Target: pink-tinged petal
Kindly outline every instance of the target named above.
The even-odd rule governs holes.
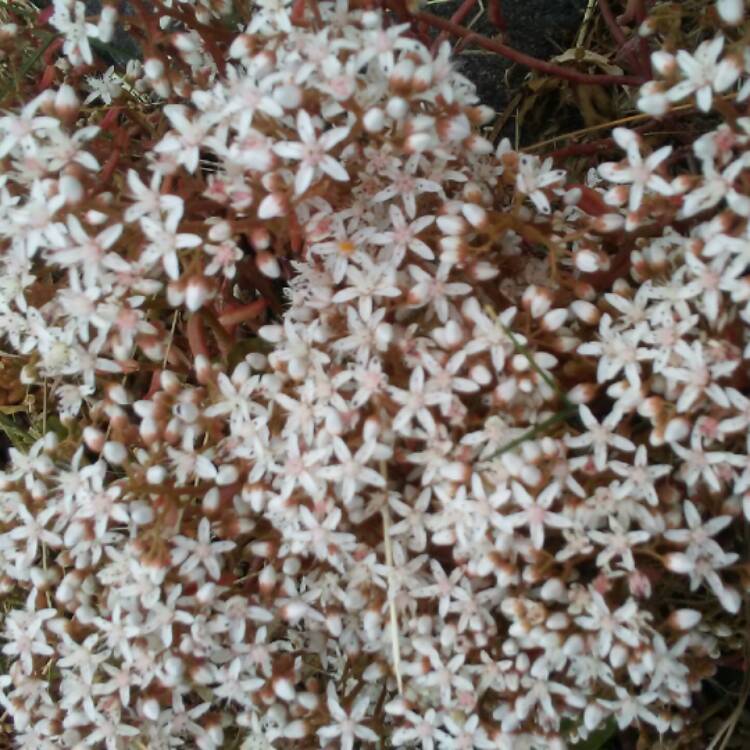
[[[704,112],[707,112],[711,109],[713,93],[711,86],[707,85],[698,90],[696,96],[696,101],[699,109]]]
[[[640,183],[636,183],[631,186],[628,205],[630,211],[637,211],[640,206],[641,205],[644,193],[644,186]]]
[[[316,141],[315,134],[315,129],[310,115],[304,110],[299,110],[297,118],[297,130],[303,143],[311,144]]]
[[[553,513],[547,512],[545,515],[545,524],[550,527],[560,529],[573,527],[573,521],[570,519],[558,513]],[[646,538],[648,538],[648,534],[646,534]]]
[[[637,147],[637,135],[631,130],[621,127],[615,127],[612,132],[612,136],[616,143],[622,150],[626,151],[635,144]]]
[[[98,235],[97,240],[102,248],[107,249],[113,245],[119,238],[123,229],[122,224],[116,224],[106,229]]]
[[[680,82],[667,91],[667,97],[669,101],[674,102],[680,101],[693,94],[695,87],[690,80],[686,80]]]
[[[731,87],[737,80],[740,74],[740,68],[734,60],[730,59],[725,59],[719,65],[714,80],[714,89],[720,93]]]
[[[347,170],[337,161],[331,157],[324,157],[319,164],[321,170],[327,174],[335,180],[343,182],[349,181],[350,176]]]
[[[163,264],[166,274],[173,280],[177,280],[180,274],[179,267],[179,262],[176,253],[170,252],[163,257]]]
[[[694,568],[694,563],[685,553],[670,553],[664,559],[665,568],[673,572],[683,574],[689,574]]]
[[[274,144],[273,149],[275,153],[283,158],[298,160],[301,160],[304,156],[305,152],[305,148],[303,144],[296,142],[281,142]]]
[[[189,120],[186,116],[186,108],[182,105],[173,104],[171,105],[166,105],[163,109],[164,113],[170,121],[170,124],[179,131],[187,131],[192,126]]]
[[[283,199],[282,193],[273,193],[266,196],[261,202],[258,208],[258,218],[264,220],[278,217],[286,215],[287,211],[286,203]]]
[[[315,172],[315,168],[307,164],[302,164],[299,169],[295,177],[295,193],[297,196],[301,195],[311,186]]]
[[[200,236],[193,234],[178,234],[175,239],[175,248],[188,248],[195,247],[201,244],[202,241]]]
[[[199,162],[200,153],[198,147],[187,149],[187,153],[183,155],[183,161],[188,172],[192,175],[197,170]]]
[[[532,544],[535,549],[543,549],[545,533],[544,532],[544,525],[541,523],[531,523],[529,526]]]
[[[343,140],[349,135],[350,128],[339,127],[330,130],[323,133],[319,139],[319,143],[323,148],[324,150],[328,151]]]

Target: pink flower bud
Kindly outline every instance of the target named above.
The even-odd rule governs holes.
[[[415,63],[409,58],[402,58],[393,68],[390,74],[389,79],[391,86],[395,89],[403,89],[408,88],[415,70]]]
[[[744,4],[743,0],[717,0],[716,7],[718,13],[722,21],[726,24],[732,26],[736,26],[743,22],[744,15]]]
[[[104,433],[97,428],[89,425],[83,429],[83,441],[88,449],[95,453],[99,453],[104,446],[105,438]]]
[[[142,707],[143,715],[148,719],[152,721],[158,721],[161,711],[158,701],[152,697],[143,702]]]
[[[466,220],[475,228],[481,230],[485,229],[488,224],[488,217],[487,212],[483,207],[472,202],[468,202],[461,205],[461,211]]]
[[[172,43],[179,52],[184,53],[195,53],[200,49],[196,39],[188,33],[175,33],[172,38]]]
[[[207,491],[202,500],[202,508],[205,513],[210,514],[214,513],[218,510],[220,502],[220,493],[217,487],[213,487]]]
[[[679,609],[672,612],[667,621],[670,626],[675,629],[684,631],[691,630],[697,626],[702,619],[701,613],[696,610],[690,609]]]
[[[58,185],[59,192],[65,199],[67,205],[74,206],[80,203],[85,198],[85,191],[80,181],[75,177],[71,175],[62,175],[59,180]]]
[[[466,115],[460,114],[452,117],[440,119],[437,123],[437,132],[440,140],[453,143],[453,142],[462,141],[471,135],[471,125]]]
[[[578,319],[589,325],[597,325],[601,316],[601,312],[593,303],[583,300],[577,300],[570,304],[570,310]]]
[[[152,80],[160,80],[164,75],[164,64],[159,58],[149,58],[144,63],[143,69],[146,77]]]
[[[427,90],[431,86],[433,79],[433,70],[431,64],[425,64],[417,67],[412,77],[411,86],[413,91],[420,92]]]
[[[469,377],[481,386],[485,386],[491,383],[493,376],[489,369],[482,364],[477,364],[472,367],[469,372]]]
[[[272,279],[278,279],[281,275],[281,269],[277,259],[273,254],[264,251],[256,254],[255,260],[257,269],[265,276]]]
[[[499,270],[497,267],[486,261],[478,261],[471,266],[470,270],[470,274],[473,279],[477,281],[486,281],[495,278],[499,275]]]
[[[382,109],[377,107],[373,107],[366,112],[363,118],[363,125],[366,131],[372,133],[380,132],[385,127],[385,115]]]
[[[668,422],[664,434],[664,440],[669,443],[673,442],[678,443],[683,441],[689,436],[691,429],[691,423],[684,417],[675,417]]]
[[[598,389],[596,384],[592,383],[579,383],[568,392],[568,399],[574,404],[585,404],[591,402],[596,395]]]
[[[440,230],[445,234],[451,236],[459,236],[467,233],[469,227],[467,223],[462,217],[455,215],[445,215],[441,216],[438,216],[436,222]]]
[[[265,566],[258,577],[260,592],[266,595],[270,594],[275,588],[278,576],[274,568],[270,566]],[[269,549],[269,555],[264,555],[264,557],[269,557],[273,552]],[[267,546],[271,547],[274,545],[269,545]]]
[[[273,96],[274,100],[282,107],[289,110],[297,109],[301,106],[303,98],[302,91],[299,86],[289,84],[277,87],[274,91]]]
[[[288,723],[284,726],[283,733],[284,738],[288,739],[297,740],[301,739],[307,736],[310,732],[306,721],[302,719],[297,719]],[[307,693],[312,698],[307,700],[307,705],[302,706],[311,713],[319,704],[319,699],[313,694]],[[298,693],[297,700],[302,704],[302,698]]]
[[[392,118],[396,120],[401,120],[406,116],[409,111],[409,105],[407,101],[400,97],[392,97],[388,102],[386,106],[386,113]]]
[[[103,456],[107,462],[113,465],[120,465],[124,464],[128,457],[127,450],[122,443],[115,441],[109,441],[105,443],[102,453]]]
[[[258,218],[264,220],[284,216],[288,213],[289,208],[286,196],[282,193],[278,192],[274,192],[266,196],[261,202],[258,208]]]
[[[436,140],[433,134],[425,132],[417,132],[409,135],[406,139],[404,146],[406,153],[419,153],[433,149],[437,146]]]
[[[531,313],[532,317],[537,318],[541,317],[550,309],[552,302],[552,294],[549,289],[535,285],[527,287],[522,296],[523,307]]]
[[[462,142],[464,146],[469,152],[478,155],[488,155],[494,152],[494,146],[489,140],[476,134],[472,134]]]
[[[290,704],[296,698],[296,692],[292,683],[287,677],[282,677],[273,681],[272,685],[275,694],[280,698]]]
[[[239,471],[233,464],[225,464],[220,466],[215,480],[218,486],[227,486],[237,482],[239,475]]]
[[[602,260],[599,254],[591,250],[585,249],[577,251],[574,255],[574,264],[577,269],[585,273],[594,273],[602,269]]]
[[[253,46],[253,36],[245,34],[239,34],[231,44],[229,50],[229,56],[234,59],[239,59],[248,57],[252,54]]]
[[[54,111],[65,123],[72,123],[78,115],[80,108],[80,102],[73,87],[68,84],[62,84],[56,93],[54,101]]]
[[[619,214],[609,213],[591,219],[590,226],[593,231],[604,234],[621,230],[625,224],[625,218]]]
[[[651,58],[651,62],[655,72],[664,77],[670,77],[677,71],[677,63],[674,55],[663,50],[659,50],[652,53]]]

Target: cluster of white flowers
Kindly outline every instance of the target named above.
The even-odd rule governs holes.
[[[702,679],[712,673],[749,585],[738,554],[750,508],[750,391],[742,362],[750,357],[750,122],[732,103],[750,91],[750,55],[739,41],[735,3],[718,3],[726,28],[692,54],[655,52],[654,67],[664,78],[641,91],[642,109],[661,114],[692,96],[702,112],[715,107],[723,122],[679,156],[666,144],[652,153],[635,131],[613,131],[627,159],[602,165],[588,186],[571,186],[552,162],[489,143],[477,131],[492,115],[450,63],[447,43],[435,55],[382,12],[329,3],[258,2],[243,33],[220,42],[199,33],[227,3],[164,3],[165,40],[127,73],[141,99],[96,123],[86,120],[74,88],[65,82],[0,118],[0,331],[27,387],[39,391],[59,422],[26,451],[13,449],[0,481],[0,585],[15,601],[0,632],[9,669],[0,679],[0,703],[14,719],[18,748],[219,748],[238,728],[247,748],[368,747],[383,739],[396,748],[555,750],[610,720],[660,733],[679,730]],[[81,2],[56,1],[51,22],[63,36],[69,71],[91,58],[88,36],[106,39],[115,21],[110,9],[90,25]],[[148,116],[161,96],[164,118]]]

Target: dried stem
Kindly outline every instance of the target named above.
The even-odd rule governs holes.
[[[483,48],[500,55],[514,62],[542,73],[579,84],[618,85],[635,86],[643,84],[646,79],[642,77],[601,74],[589,74],[563,67],[531,56],[514,49],[501,42],[494,40],[447,20],[426,12],[415,12],[412,17],[416,21],[447,32],[461,39],[465,39],[467,43],[472,42]],[[394,0],[386,0],[386,4],[390,7]]]

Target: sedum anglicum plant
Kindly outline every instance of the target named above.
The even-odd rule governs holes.
[[[750,56],[742,3],[718,2],[715,33],[693,50],[659,49],[659,27],[650,27],[656,78],[640,89],[639,107],[657,118],[687,106],[706,114],[692,148],[679,150],[619,127],[611,135],[623,154],[576,184],[549,160],[491,144],[478,130],[493,116],[451,64],[447,42],[433,53],[394,17],[366,4],[258,2],[226,23],[232,2],[131,2],[132,14],[119,19],[113,4],[87,18],[84,3],[58,0],[32,24],[22,13],[0,28],[0,50],[8,61],[42,28],[50,30],[40,93],[21,92],[0,117],[0,318],[11,403],[26,389],[38,408],[29,433],[17,429],[0,485],[0,584],[6,598],[0,702],[13,719],[17,748],[252,748],[560,749],[610,721],[652,737],[681,731],[703,679],[742,653],[748,590],[746,549],[750,499],[750,396],[746,362],[750,355],[750,118]],[[94,51],[110,41],[117,22],[128,23],[144,59],[95,75]]]

